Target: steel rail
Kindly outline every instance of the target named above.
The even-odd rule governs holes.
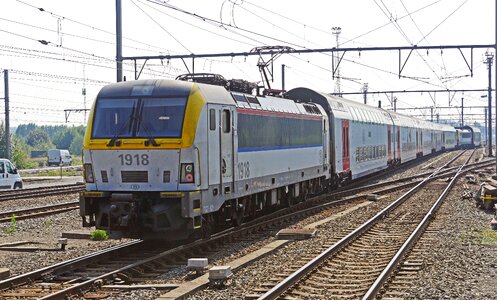
[[[439,208],[450,192],[462,173],[464,168],[471,158],[471,155],[464,164],[459,167],[455,175],[431,208],[420,223],[401,247],[376,280],[371,286],[363,297],[362,299],[367,300],[374,299],[378,294],[385,283],[398,265],[403,259],[409,250],[417,241],[431,221]]]
[[[455,157],[445,164],[437,169],[428,176],[422,180],[412,188],[373,217],[361,225],[346,236],[330,247],[299,269],[283,280],[270,290],[257,299],[259,300],[276,299],[285,293],[290,288],[320,265],[330,257],[366,231],[377,222],[401,204],[416,192],[428,182],[435,179],[437,174],[444,168],[450,164],[466,151]]]
[[[84,188],[84,184],[72,184],[68,185],[62,185],[49,187],[35,188],[22,189],[10,191],[6,191],[0,192],[0,201],[5,201],[24,198],[38,197],[51,195],[55,195],[63,193],[74,192],[74,193],[82,191]]]
[[[183,251],[191,248],[200,246],[205,243],[223,240],[234,235],[239,235],[256,231],[273,224],[287,220],[294,216],[299,214],[303,215],[308,214],[314,211],[320,210],[365,196],[361,195],[351,198],[335,200],[330,200],[329,197],[333,195],[322,195],[314,198],[321,198],[319,201],[327,203],[316,205],[317,199],[311,199],[300,204],[312,205],[314,206],[303,209],[297,204],[290,209],[296,209],[296,211],[291,212],[281,215],[282,211],[278,211],[269,215],[262,216],[262,220],[257,219],[242,225],[237,228],[231,228],[212,236],[210,239],[202,240],[198,240],[192,243],[174,248],[141,261],[129,265],[78,284],[72,286],[65,290],[60,291],[55,294],[45,296],[43,299],[62,299],[64,295],[71,294],[82,291],[92,286],[96,280],[110,278],[115,274],[120,272],[124,272],[142,264],[144,264],[163,257],[176,251]],[[44,272],[39,270],[31,272],[34,277],[30,277],[32,282],[38,273],[38,278],[45,273],[51,273],[58,271],[63,267],[56,267],[60,265],[69,270],[75,268],[70,261],[55,265],[54,268],[47,267],[48,271]],[[81,257],[78,266],[83,265],[88,261],[85,257]],[[388,188],[392,190],[403,188],[401,185],[400,187]],[[5,283],[3,287],[0,281],[0,289],[5,288]],[[10,283],[11,286],[14,286],[16,281]],[[93,261],[98,260],[98,257],[94,257]],[[451,162],[459,157],[460,155],[451,160]],[[377,185],[385,185],[385,183],[381,183]],[[414,183],[408,183],[405,185],[411,185]],[[439,169],[440,171],[445,165]],[[322,198],[328,198],[327,200]]]
[[[276,212],[272,214],[264,216],[260,219],[244,224],[237,228],[230,228],[223,232],[217,234],[211,238],[206,240],[198,240],[190,244],[180,246],[166,251],[145,259],[106,273],[101,275],[73,285],[49,295],[39,298],[44,300],[51,299],[64,299],[67,295],[79,293],[92,287],[97,280],[104,280],[112,277],[119,273],[125,272],[137,267],[163,258],[179,251],[184,251],[201,245],[206,243],[210,243],[226,239],[235,235],[239,235],[256,231],[263,227],[267,227],[272,224],[278,223],[290,219],[294,216],[301,215],[305,215],[335,205],[348,202],[365,196],[360,195],[353,198],[349,198],[329,201],[323,204],[317,205],[303,209],[298,209],[295,211],[281,215],[282,212]],[[439,168],[438,170],[442,169],[451,162],[460,157],[461,153],[445,165]],[[402,187],[395,187],[394,189],[398,189]],[[296,209],[297,205],[292,208]]]
[[[17,210],[13,210],[4,212],[0,212],[0,223],[11,222],[13,215],[16,220],[20,220],[54,214],[68,211],[73,210],[79,208],[79,199],[78,201],[74,201],[54,204],[23,209]]]
[[[137,246],[145,242],[141,240],[135,240],[130,242],[94,252],[87,255],[82,256],[66,261],[39,269],[34,271],[19,275],[0,281],[0,290],[11,288],[31,282],[41,277],[49,275],[56,271],[70,270],[82,265],[87,264],[106,255],[111,255]]]
[[[73,291],[82,290],[92,285],[96,280],[109,278],[113,276],[114,274],[128,270],[140,265],[165,256],[174,252],[187,250],[190,248],[196,247],[207,241],[197,241],[191,244],[185,245],[172,249],[141,262],[134,263],[114,271],[86,281],[82,283],[78,286],[72,287],[71,291],[62,291],[57,295],[50,295],[42,299],[59,299]],[[280,216],[268,218],[276,223],[280,222],[292,216],[299,214],[306,214],[316,210],[328,208],[328,207],[363,197],[362,195],[355,196],[357,197],[330,201],[326,203]],[[245,224],[240,227],[240,232],[234,232],[232,228],[224,232],[218,233],[210,242],[225,239],[233,234],[241,234],[241,231],[248,232],[254,231],[263,226],[268,226],[255,219],[253,222]],[[381,193],[385,193],[400,189],[412,184],[414,183],[408,183],[401,186],[386,189]],[[74,266],[69,267],[70,262],[64,264],[66,269],[73,269],[76,267]],[[78,265],[86,264],[82,257]],[[55,269],[44,273],[52,273],[59,270]],[[97,260],[99,258],[94,256],[93,261]],[[450,175],[449,173],[445,175],[439,175],[440,177]],[[36,275],[34,275],[31,280],[36,279]],[[269,220],[266,220],[265,223],[269,224]],[[493,162],[486,162],[487,165]],[[0,283],[0,289],[2,288],[1,281]],[[477,169],[479,166],[475,166]],[[34,274],[40,274],[39,272]],[[433,177],[434,179],[438,177]]]

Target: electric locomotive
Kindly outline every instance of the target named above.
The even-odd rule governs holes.
[[[481,146],[481,133],[480,129],[474,126],[470,126],[466,125],[467,126],[456,127],[456,129],[458,133],[458,138],[457,147],[465,149],[479,147]]]
[[[358,178],[434,152],[453,149],[456,145],[456,130],[450,126],[428,122],[304,88],[293,89],[277,97],[253,92],[258,86],[242,80],[225,80],[221,75],[207,74],[189,74],[173,80],[141,80],[108,85],[99,92],[91,112],[85,136],[83,153],[86,190],[80,196],[80,212],[84,226],[90,226],[131,237],[170,239],[182,239],[204,235],[214,227],[240,224],[243,220],[305,199],[312,194],[316,194]]]
[[[280,205],[302,200],[309,195],[323,190],[330,175],[328,149],[330,141],[328,116],[321,106],[313,103],[301,103],[280,97],[255,96],[251,93],[254,86],[241,80],[228,81],[218,75],[196,74],[196,78],[187,76],[174,80],[143,80],[115,83],[102,88],[92,108],[84,140],[83,161],[86,190],[80,196],[80,212],[84,226],[91,226],[127,236],[143,238],[182,239],[204,232],[216,225],[241,223],[243,219],[269,210]]]

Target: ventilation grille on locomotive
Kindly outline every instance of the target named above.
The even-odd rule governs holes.
[[[148,171],[121,171],[121,176],[123,184],[124,183],[147,183],[148,181]]]
[[[108,175],[106,170],[102,170],[101,173],[102,182],[107,183],[108,181]]]

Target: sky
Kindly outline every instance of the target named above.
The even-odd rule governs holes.
[[[338,38],[339,48],[458,45],[484,45],[495,44],[495,1],[483,0],[352,0],[345,1],[313,0],[304,1],[264,0],[122,0],[123,57],[176,54],[247,52],[256,47],[271,46],[287,46],[297,50],[337,47],[337,37],[332,31],[333,26],[342,28]],[[116,81],[115,0],[0,0],[0,70],[9,70],[9,94],[12,126],[29,123],[41,125],[83,125],[88,114],[74,111],[66,118],[65,110],[90,108],[102,86]],[[340,65],[340,92],[361,92],[367,83],[368,91],[410,91],[450,89],[486,89],[488,85],[488,68],[483,62],[486,51],[495,52],[492,48],[469,50],[448,50],[412,51],[399,79],[399,51],[352,51],[345,54]],[[332,74],[332,55],[328,53],[282,55],[274,61],[272,88],[281,89],[281,65],[285,64],[285,88],[307,87],[328,93],[336,91],[337,83]],[[486,92],[430,93],[396,93],[398,111],[430,120],[430,109],[413,109],[434,106],[434,114],[439,113],[441,118],[458,118],[462,98],[466,107],[487,105],[487,99],[481,97]],[[199,59],[195,60],[195,72],[221,73],[226,79],[236,78],[260,83],[261,77],[257,67],[258,56]],[[172,79],[191,70],[192,60],[148,60],[139,79],[158,78]],[[377,106],[380,100],[383,108],[391,109],[391,95],[382,94],[367,95],[368,104]],[[465,122],[483,121],[483,108],[465,108]],[[134,80],[134,63],[127,60],[123,69],[127,80]],[[0,76],[0,98],[4,96],[3,72]],[[363,102],[363,95],[345,95],[350,99]],[[470,62],[473,55],[473,77],[463,58]],[[3,100],[0,104],[0,119],[4,118]],[[403,62],[410,53],[401,52]],[[139,69],[144,61],[138,61]],[[453,109],[438,108],[449,106]]]

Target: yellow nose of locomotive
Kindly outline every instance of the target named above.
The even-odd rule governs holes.
[[[189,220],[175,220],[181,216],[182,202],[190,197],[191,192],[198,190],[201,184],[200,156],[194,144],[202,112],[205,106],[205,100],[196,83],[164,80],[143,80],[139,81],[116,83],[103,88],[98,95],[91,112],[85,136],[83,154],[86,192],[82,194],[80,213],[84,220],[84,225],[95,225],[100,228],[128,232],[139,227],[144,230],[156,232],[174,229]]]

